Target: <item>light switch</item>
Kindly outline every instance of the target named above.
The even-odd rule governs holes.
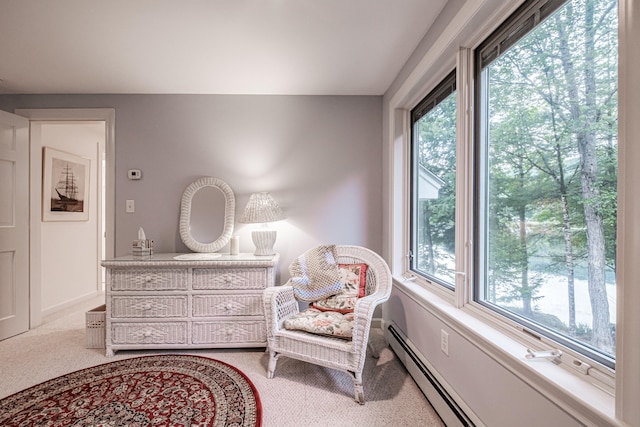
[[[134,213],[135,211],[135,205],[134,200],[126,200],[126,213]]]
[[[141,179],[142,175],[142,174],[141,170],[137,169],[130,169],[132,170],[128,170],[128,178],[131,180],[137,180]]]

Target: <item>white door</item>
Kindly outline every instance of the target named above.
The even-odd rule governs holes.
[[[0,340],[25,332],[29,327],[29,154],[29,121],[25,118],[0,111]]]

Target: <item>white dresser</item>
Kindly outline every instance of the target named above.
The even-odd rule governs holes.
[[[233,347],[266,347],[266,329],[262,303],[262,295],[265,288],[275,285],[275,276],[279,255],[257,257],[251,254],[230,255],[226,254],[211,260],[178,260],[174,258],[181,254],[154,254],[150,258],[122,257],[103,261],[102,265],[106,268],[106,356],[112,356],[116,350],[137,349],[159,349]]]

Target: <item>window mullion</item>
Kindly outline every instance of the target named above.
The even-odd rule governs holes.
[[[457,94],[456,167],[457,172],[456,183],[456,230],[455,249],[456,265],[455,296],[455,304],[459,308],[470,302],[471,295],[473,247],[472,243],[473,217],[473,112],[473,50],[468,48],[459,48],[457,63]]]

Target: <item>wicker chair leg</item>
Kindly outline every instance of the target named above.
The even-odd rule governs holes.
[[[270,351],[270,357],[268,367],[267,378],[272,379],[274,376],[275,371],[278,357],[278,353],[274,351]]]
[[[350,372],[353,378],[354,386],[354,395],[355,401],[361,405],[364,405],[365,401],[364,396],[364,392],[362,380],[362,372]]]
[[[367,344],[367,348],[369,349],[371,356],[375,359],[379,359],[380,355],[380,354],[370,341]]]

